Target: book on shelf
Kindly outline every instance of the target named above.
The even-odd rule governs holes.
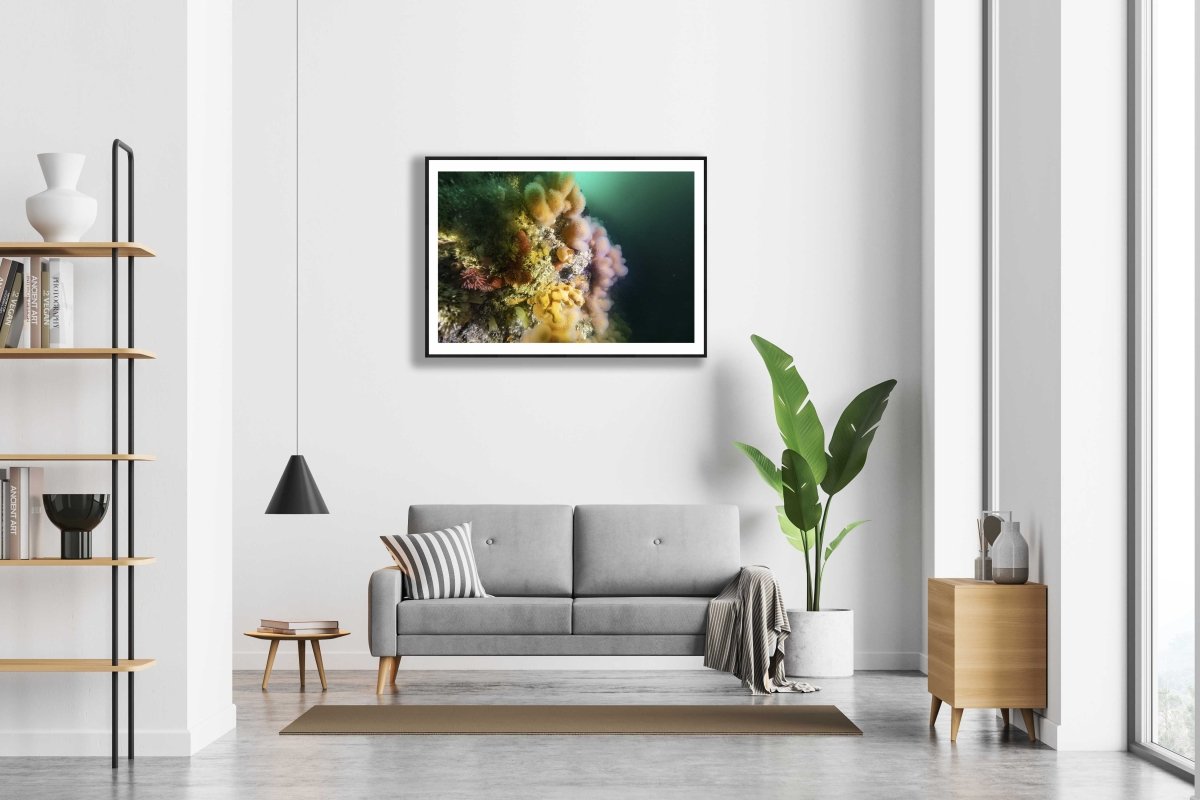
[[[11,560],[35,557],[34,548],[39,539],[42,525],[42,490],[44,482],[44,469],[36,467],[9,467],[7,471],[7,494],[4,507],[4,547],[3,558]],[[48,557],[50,553],[38,553],[37,555]]]
[[[74,276],[73,263],[59,258],[46,259],[48,265],[50,305],[49,320],[49,347],[60,348],[74,348]]]
[[[21,320],[22,328],[18,346],[37,348],[44,346],[41,341],[41,279],[43,258],[31,256],[29,264],[24,271],[24,280],[22,294],[24,301]]]
[[[2,324],[8,305],[9,300],[11,296],[11,288],[10,277],[13,277],[13,271],[18,262],[9,258],[2,258],[0,261],[0,324]],[[0,338],[0,347],[4,346],[4,340]]]
[[[19,261],[12,261],[9,265],[3,290],[0,294],[0,347],[15,347],[19,341],[21,330],[22,299],[24,264]]]
[[[301,631],[307,632],[337,630],[339,624],[337,620],[297,621],[270,619],[260,619],[260,628],[273,629],[266,632],[274,632],[285,633]]]
[[[28,264],[21,260],[6,258],[0,259],[0,348],[74,348],[74,263],[58,258],[31,257]]]
[[[10,486],[8,479],[8,469],[0,469],[0,519],[4,524],[0,525],[0,560],[8,559],[7,530],[7,509],[9,508]]]
[[[41,328],[40,339],[42,347],[51,347],[50,327],[51,311],[51,298],[49,259],[40,259],[41,266],[40,275],[40,318],[38,322]]]

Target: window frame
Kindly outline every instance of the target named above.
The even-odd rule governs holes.
[[[1153,613],[1152,413],[1153,191],[1152,49],[1153,45],[1152,0],[1129,0],[1128,151],[1129,373],[1129,579],[1129,751],[1190,781],[1195,775],[1195,763],[1152,741],[1154,720]]]

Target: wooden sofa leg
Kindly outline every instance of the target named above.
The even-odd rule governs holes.
[[[394,677],[398,662],[397,657],[391,656],[380,657],[379,662],[376,691],[377,695],[384,692],[385,687],[389,685],[389,679],[394,686]]]
[[[402,657],[398,655],[393,660],[391,665],[390,674],[388,685],[393,688],[395,687],[397,674]]]

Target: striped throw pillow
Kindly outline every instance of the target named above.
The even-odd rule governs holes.
[[[405,573],[409,597],[419,600],[458,598],[477,598],[488,597],[480,581],[471,542],[471,523],[464,523],[455,527],[432,532],[392,535],[380,537],[400,569]]]

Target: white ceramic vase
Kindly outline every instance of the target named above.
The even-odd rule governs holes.
[[[69,153],[44,153],[37,156],[47,185],[47,189],[26,199],[27,218],[34,228],[47,242],[77,242],[88,232],[95,222],[97,214],[97,200],[78,191],[76,186],[86,158],[83,154]]]
[[[787,610],[791,633],[785,644],[785,673],[791,677],[844,677],[854,675],[854,624],[853,611],[845,608],[812,612],[801,610]]]
[[[1019,522],[1005,522],[1002,527],[1002,531],[992,547],[992,577],[996,584],[1023,584],[1028,581],[1029,565],[1028,545],[1021,533]]]

